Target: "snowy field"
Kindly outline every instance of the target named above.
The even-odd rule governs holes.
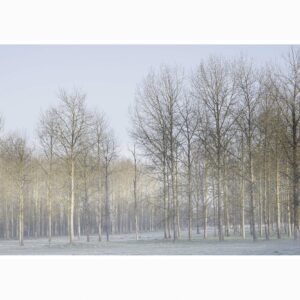
[[[25,239],[25,245],[21,248],[16,240],[0,240],[0,254],[3,255],[300,255],[300,241],[295,241],[284,237],[280,240],[273,238],[270,241],[260,240],[254,243],[249,236],[246,240],[242,240],[237,237],[226,237],[224,242],[219,242],[214,236],[210,237],[206,240],[203,240],[202,235],[193,234],[193,241],[188,241],[184,232],[182,238],[174,243],[172,240],[164,240],[162,232],[152,232],[150,233],[141,233],[139,241],[135,241],[135,234],[111,235],[110,242],[103,241],[98,243],[96,235],[91,237],[91,241],[87,243],[85,237],[75,238],[74,244],[70,247],[67,237],[54,237],[51,246],[49,246],[47,239]]]

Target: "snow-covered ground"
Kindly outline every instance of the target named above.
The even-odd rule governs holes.
[[[193,241],[188,241],[184,232],[182,239],[175,242],[171,240],[163,240],[161,232],[152,232],[150,233],[141,233],[139,241],[135,241],[135,234],[112,235],[109,242],[103,241],[98,243],[96,235],[91,237],[91,241],[87,243],[85,237],[75,238],[74,245],[69,245],[67,237],[54,237],[51,246],[49,246],[47,239],[25,239],[25,245],[21,248],[16,240],[0,240],[0,254],[3,255],[300,255],[300,241],[295,241],[291,239],[283,238],[281,240],[273,239],[268,241],[260,240],[253,242],[249,237],[245,240],[235,237],[226,237],[224,242],[219,242],[216,237],[211,236],[207,240],[203,240],[202,235],[193,234]]]

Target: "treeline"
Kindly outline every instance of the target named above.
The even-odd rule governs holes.
[[[129,158],[122,158],[112,131],[103,113],[92,111],[87,107],[86,95],[80,91],[59,91],[57,104],[47,109],[40,117],[37,128],[38,146],[30,145],[26,136],[15,133],[1,135],[0,164],[0,237],[7,239],[18,239],[23,246],[24,237],[36,238],[48,237],[50,243],[53,236],[68,236],[70,242],[84,234],[88,242],[91,235],[97,235],[100,242],[103,234],[108,241],[110,234],[134,232],[137,240],[141,231],[162,231],[165,239],[178,239],[186,229],[191,240],[194,231],[207,239],[210,228],[221,241],[226,236],[235,235],[245,239],[249,233],[255,241],[258,237],[268,239],[274,235],[280,239],[283,234],[297,239],[299,235],[299,168],[300,110],[300,52],[292,48],[279,65],[271,64],[259,67],[252,61],[243,57],[231,60],[220,57],[211,57],[203,61],[187,75],[181,67],[162,66],[157,70],[151,70],[137,88],[134,105],[130,116],[132,145]]]

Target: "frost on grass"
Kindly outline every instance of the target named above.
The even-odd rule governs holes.
[[[187,234],[183,233],[182,239],[175,242],[171,240],[163,240],[161,232],[153,232],[149,233],[141,233],[140,240],[136,241],[134,234],[111,235],[111,242],[103,241],[99,243],[96,236],[91,236],[91,241],[87,243],[85,237],[75,239],[72,245],[68,244],[67,237],[54,238],[50,247],[47,239],[25,239],[25,245],[21,248],[16,240],[0,240],[0,254],[3,255],[300,255],[300,242],[285,238],[280,239],[260,240],[253,242],[249,236],[246,240],[242,240],[238,237],[228,237],[224,242],[219,242],[216,237],[211,236],[204,241],[202,235],[194,235],[192,241],[187,241]]]

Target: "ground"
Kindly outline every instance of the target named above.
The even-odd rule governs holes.
[[[25,239],[23,248],[19,246],[18,241],[14,240],[0,240],[0,255],[300,255],[300,241],[295,241],[284,236],[280,241],[274,238],[268,241],[260,239],[254,243],[249,235],[246,240],[242,240],[238,237],[226,237],[224,242],[219,242],[216,237],[211,236],[204,241],[201,234],[193,234],[193,241],[188,241],[184,232],[181,240],[174,242],[171,240],[164,240],[162,232],[148,232],[140,234],[140,240],[135,241],[135,234],[128,234],[112,235],[109,242],[103,241],[99,243],[96,236],[91,236],[91,240],[88,244],[84,235],[80,239],[76,238],[73,245],[69,245],[67,237],[54,237],[50,247],[47,238],[39,239]]]

